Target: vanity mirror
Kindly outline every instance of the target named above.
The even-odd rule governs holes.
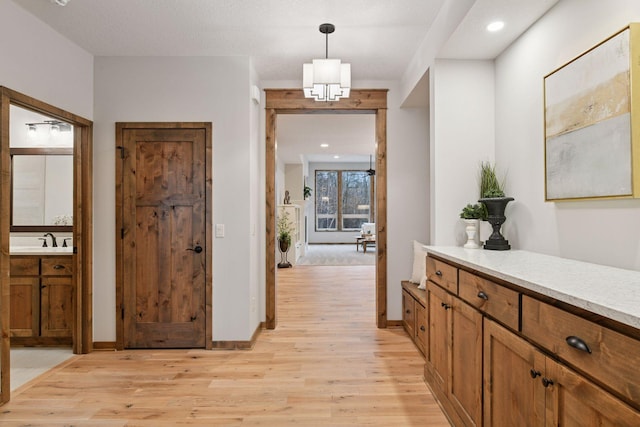
[[[73,190],[74,186],[73,167],[73,127],[66,123],[52,119],[41,114],[12,105],[11,110],[10,143],[11,169],[11,193],[10,230],[14,232],[73,231]]]
[[[71,148],[57,148],[49,149],[37,148],[29,149],[15,148],[10,150],[11,156],[11,231],[72,231],[73,220],[72,216],[73,208],[73,154]]]

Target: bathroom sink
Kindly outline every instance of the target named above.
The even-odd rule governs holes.
[[[27,246],[10,246],[10,255],[73,255],[73,247],[49,247]]]

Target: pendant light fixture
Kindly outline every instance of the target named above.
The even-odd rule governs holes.
[[[340,59],[328,59],[328,35],[335,31],[335,25],[328,23],[320,25],[319,30],[322,34],[325,34],[326,44],[326,48],[325,59],[313,59],[311,63],[307,63],[303,64],[303,87],[305,98],[313,98],[317,101],[337,101],[342,98],[348,98],[350,93],[351,81],[351,71],[350,64],[342,64]]]

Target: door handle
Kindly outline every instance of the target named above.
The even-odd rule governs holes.
[[[189,248],[186,250],[194,251],[196,253],[200,253],[204,250],[203,249],[200,245],[198,245],[193,248]]]

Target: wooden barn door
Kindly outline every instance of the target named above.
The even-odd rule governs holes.
[[[121,155],[121,228],[122,310],[124,348],[184,348],[207,347],[205,330],[210,320],[210,300],[207,296],[207,260],[210,254],[207,242],[207,181],[206,177],[207,139],[207,128],[183,128],[184,124],[175,124],[175,128],[127,128],[125,124],[118,124]]]

